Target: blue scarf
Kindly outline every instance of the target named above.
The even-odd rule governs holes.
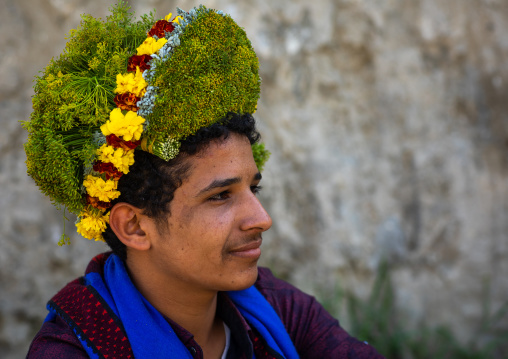
[[[104,267],[104,279],[99,273],[91,272],[85,276],[86,284],[94,287],[121,321],[128,337],[135,358],[193,358],[189,351],[178,338],[168,322],[164,318],[140,293],[132,283],[122,260],[112,253],[107,260]],[[258,290],[253,286],[245,290],[234,292],[228,292],[228,294],[246,320],[262,335],[268,345],[287,359],[299,358],[296,350],[281,320],[273,308]],[[84,345],[91,358],[96,358],[98,354],[95,354]]]

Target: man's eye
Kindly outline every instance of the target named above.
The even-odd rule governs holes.
[[[254,185],[250,187],[252,192],[252,193],[257,194],[261,191],[262,187],[263,186],[256,185]]]
[[[219,201],[224,200],[230,197],[230,192],[228,191],[223,191],[208,198],[209,201]]]

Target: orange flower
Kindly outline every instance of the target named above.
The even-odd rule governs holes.
[[[141,99],[135,95],[131,93],[123,93],[121,94],[117,94],[114,99],[114,101],[119,108],[123,110],[132,111],[136,111],[138,110],[137,103]]]
[[[118,170],[112,163],[106,163],[101,161],[97,161],[93,166],[93,170],[99,173],[104,174],[105,174],[107,180],[113,178],[113,179],[118,181],[121,177],[124,174]]]
[[[154,25],[150,31],[149,30],[148,36],[158,36],[156,37],[161,38],[165,37],[165,32],[172,32],[174,29],[174,25],[170,22],[166,20],[158,20]]]
[[[135,141],[125,141],[121,139],[117,136],[113,134],[109,134],[111,135],[106,136],[107,143],[113,147],[116,148],[121,148],[125,150],[125,151],[129,150],[134,149],[140,145],[141,144],[141,140]]]
[[[127,71],[130,72],[135,72],[137,67],[139,67],[141,71],[147,70],[151,66],[147,63],[153,58],[149,55],[145,54],[146,55],[134,55],[129,58]]]
[[[96,197],[92,197],[89,195],[87,195],[86,203],[93,206],[93,207],[104,211],[105,210],[113,206],[111,202],[107,202],[101,201]]]

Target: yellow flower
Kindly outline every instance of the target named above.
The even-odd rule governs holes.
[[[111,163],[121,172],[126,174],[129,172],[129,168],[134,162],[134,150],[129,150],[127,151],[121,148],[115,148],[104,143],[97,151],[98,159],[103,162],[107,163]]]
[[[131,72],[125,75],[118,74],[116,80],[117,86],[114,92],[122,94],[128,92],[132,93],[138,97],[142,97],[145,94],[148,83],[144,79],[140,70],[137,66],[135,75]]]
[[[137,49],[137,55],[150,55],[155,54],[158,50],[162,48],[165,43],[167,42],[167,39],[163,38],[156,40],[152,37],[148,37]]]
[[[84,237],[88,239],[95,239],[95,241],[104,241],[102,234],[105,231],[107,223],[109,223],[109,211],[106,215],[98,214],[94,214],[88,211],[80,213],[80,219],[78,223],[76,223],[77,231],[79,233]]]
[[[105,181],[104,179],[90,175],[87,175],[86,179],[84,180],[83,184],[86,189],[88,194],[92,197],[97,197],[101,201],[106,202],[110,202],[111,200],[119,197],[120,193],[117,189],[117,181],[111,179]]]
[[[182,16],[178,16],[172,21],[171,21],[172,13],[170,13],[166,16],[165,16],[164,20],[169,21],[167,22],[173,22],[179,24],[180,24],[179,20],[183,20],[183,17]]]
[[[124,116],[120,108],[116,108],[110,112],[110,119],[104,124],[100,127],[102,133],[107,136],[111,134],[115,134],[116,136],[121,137],[124,141],[139,140],[143,131],[143,127],[142,125],[145,121],[145,119],[137,115],[136,112],[130,111]]]

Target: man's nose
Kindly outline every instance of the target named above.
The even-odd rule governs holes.
[[[247,197],[244,210],[244,218],[240,228],[243,230],[253,230],[251,229],[259,230],[262,232],[268,230],[272,224],[272,220],[270,216],[264,208],[259,200],[254,193],[250,193]]]

